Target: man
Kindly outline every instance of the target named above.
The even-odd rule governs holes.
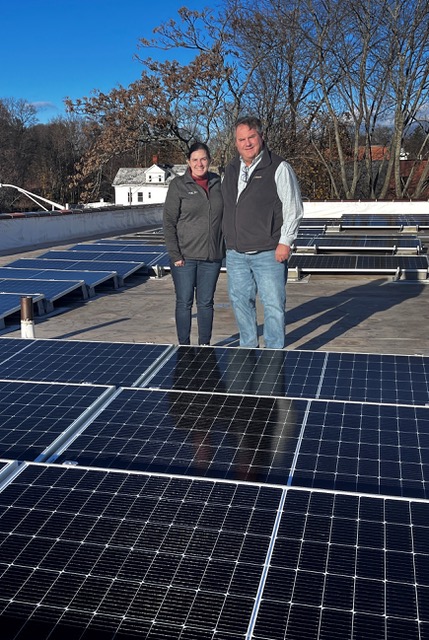
[[[256,297],[258,292],[264,311],[264,343],[266,348],[281,349],[285,347],[285,316],[287,264],[293,242],[296,238],[303,211],[300,189],[295,174],[287,162],[269,150],[264,143],[260,119],[252,117],[245,117],[238,120],[235,126],[235,139],[238,156],[227,166],[222,186],[224,202],[223,227],[227,249],[226,260],[229,295],[240,334],[240,346],[253,348],[259,345],[257,332]]]

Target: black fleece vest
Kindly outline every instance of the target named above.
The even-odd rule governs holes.
[[[222,190],[224,202],[223,229],[227,249],[233,249],[240,252],[272,250],[276,248],[280,238],[281,228],[283,223],[282,204],[278,196],[275,180],[275,173],[283,159],[270,151],[265,147],[261,160],[252,173],[245,188],[237,201],[238,183],[238,177],[240,169],[240,160],[238,156],[227,166],[222,185]]]

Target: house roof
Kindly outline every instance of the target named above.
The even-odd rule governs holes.
[[[186,172],[187,165],[155,165],[155,164],[150,167],[124,168],[120,168],[117,172],[112,184],[113,186],[134,185],[138,185],[149,184],[148,180],[146,179],[147,175],[150,170],[157,169],[165,173],[165,182],[168,182],[176,176],[181,175]],[[153,187],[153,183],[150,183]]]

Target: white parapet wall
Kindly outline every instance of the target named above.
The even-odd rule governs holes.
[[[130,233],[148,226],[162,225],[162,205],[148,205],[140,207],[106,208],[81,212],[59,212],[43,215],[28,215],[0,218],[0,251],[3,255],[58,244],[64,244],[99,237]],[[429,214],[429,202],[400,201],[396,202],[348,201],[304,202],[304,218],[339,218],[343,215],[402,215]]]
[[[0,251],[3,255],[21,251],[30,250],[56,244],[67,244],[75,241],[132,232],[153,225],[162,225],[162,207],[149,205],[142,207],[106,209],[81,212],[57,212],[45,215],[24,215],[20,217],[0,218]]]
[[[343,215],[404,215],[429,214],[429,201],[423,201],[340,201],[315,202],[308,201],[304,203],[304,217],[335,217],[339,218]]]

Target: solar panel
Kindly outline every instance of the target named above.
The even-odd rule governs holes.
[[[9,267],[36,269],[40,270],[49,269],[57,271],[79,271],[108,272],[110,278],[117,276],[121,284],[123,284],[124,279],[142,268],[142,264],[138,262],[120,262],[88,260],[57,260],[37,259],[18,259],[10,264],[9,262]]]
[[[55,301],[72,293],[79,291],[83,298],[87,298],[87,290],[83,281],[63,281],[41,280],[32,279],[28,280],[10,279],[0,279],[0,292],[11,292],[23,295],[31,295],[40,294],[44,296],[44,303],[46,307],[45,311],[50,311]]]
[[[429,412],[427,407],[394,406],[388,405],[312,401],[306,413],[305,427],[301,436],[299,449],[290,484],[298,486],[414,498],[429,499]]]
[[[98,387],[86,385],[78,386],[70,385],[0,381],[0,457],[22,460],[34,460],[85,411],[106,392],[106,387]]]
[[[25,638],[70,637],[76,638],[127,637],[200,640],[213,639],[243,640],[249,626],[281,495],[278,489],[215,482],[30,465],[0,493],[0,614],[3,640],[21,640]]]
[[[0,328],[5,328],[5,318],[6,318],[20,312],[21,306],[21,295],[14,293],[0,293]],[[35,314],[43,314],[44,310],[43,303],[42,303],[44,296],[41,294],[34,294],[32,297],[33,306]]]
[[[179,346],[170,357],[154,375],[147,380],[142,380],[142,385],[151,388],[174,389],[228,393],[301,397],[316,397],[326,356],[323,352],[291,350],[281,350],[210,347]]]
[[[293,254],[288,261],[288,265],[290,269],[299,269],[306,272],[329,271],[361,273],[394,273],[398,270],[406,272],[416,272],[420,271],[427,275],[428,269],[428,261],[426,256],[385,256],[319,255],[301,255]]]
[[[360,226],[361,228],[370,227],[396,228],[409,227],[424,228],[429,226],[429,215],[425,214],[374,214],[364,215],[355,214],[351,215],[343,215],[341,219],[341,228],[352,227],[356,227]]]
[[[60,251],[51,250],[39,256],[39,259],[58,260],[78,260],[111,261],[115,263],[123,261],[126,262],[134,262],[139,263],[142,267],[145,263],[145,254],[141,252],[101,251],[96,252],[92,251],[74,251],[70,250]],[[152,253],[148,255],[152,258]]]
[[[108,271],[87,271],[69,270],[65,271],[50,269],[39,269],[4,267],[0,269],[0,278],[33,279],[41,279],[55,281],[66,281],[70,282],[83,281],[87,287],[89,295],[94,295],[95,291],[95,287],[111,281],[114,288],[118,288],[117,276],[116,272]]]
[[[319,398],[330,399],[417,405],[424,406],[429,404],[429,357],[419,356],[337,353],[333,352],[328,354],[319,391]]]
[[[132,244],[128,242],[112,242],[109,243],[105,242],[99,242],[91,244],[86,244],[84,243],[75,245],[69,250],[78,251],[105,252],[130,252],[147,254],[154,253],[164,253],[166,250],[165,244],[150,245],[142,242],[140,244],[135,241]]]
[[[90,341],[44,340],[38,339],[31,342],[25,352],[19,352],[0,366],[0,378],[16,380],[29,380],[100,384],[131,386],[140,378],[147,369],[155,365],[167,352],[170,346],[133,343],[111,343]]]
[[[64,451],[49,460],[56,462],[72,461],[82,466],[140,471],[285,484],[289,476],[307,407],[307,402],[282,399],[215,394],[148,391],[141,389],[123,389],[111,402]]]
[[[317,236],[302,238],[298,237],[294,244],[298,251],[307,248],[311,248],[315,250],[334,251],[363,251],[396,252],[399,250],[407,250],[409,254],[410,252],[419,253],[421,249],[421,242],[415,237],[411,237],[401,238],[397,236],[370,236],[366,235],[360,236],[346,236],[334,237],[330,236]]]
[[[8,360],[12,356],[29,347],[30,341],[21,339],[12,338],[4,337],[0,337],[0,364]]]
[[[427,503],[352,495],[294,491],[287,494],[251,638],[275,640],[282,638],[314,640],[392,640],[397,639],[422,640],[428,637],[429,608],[428,603],[428,565],[427,524],[429,516],[429,507]]]

